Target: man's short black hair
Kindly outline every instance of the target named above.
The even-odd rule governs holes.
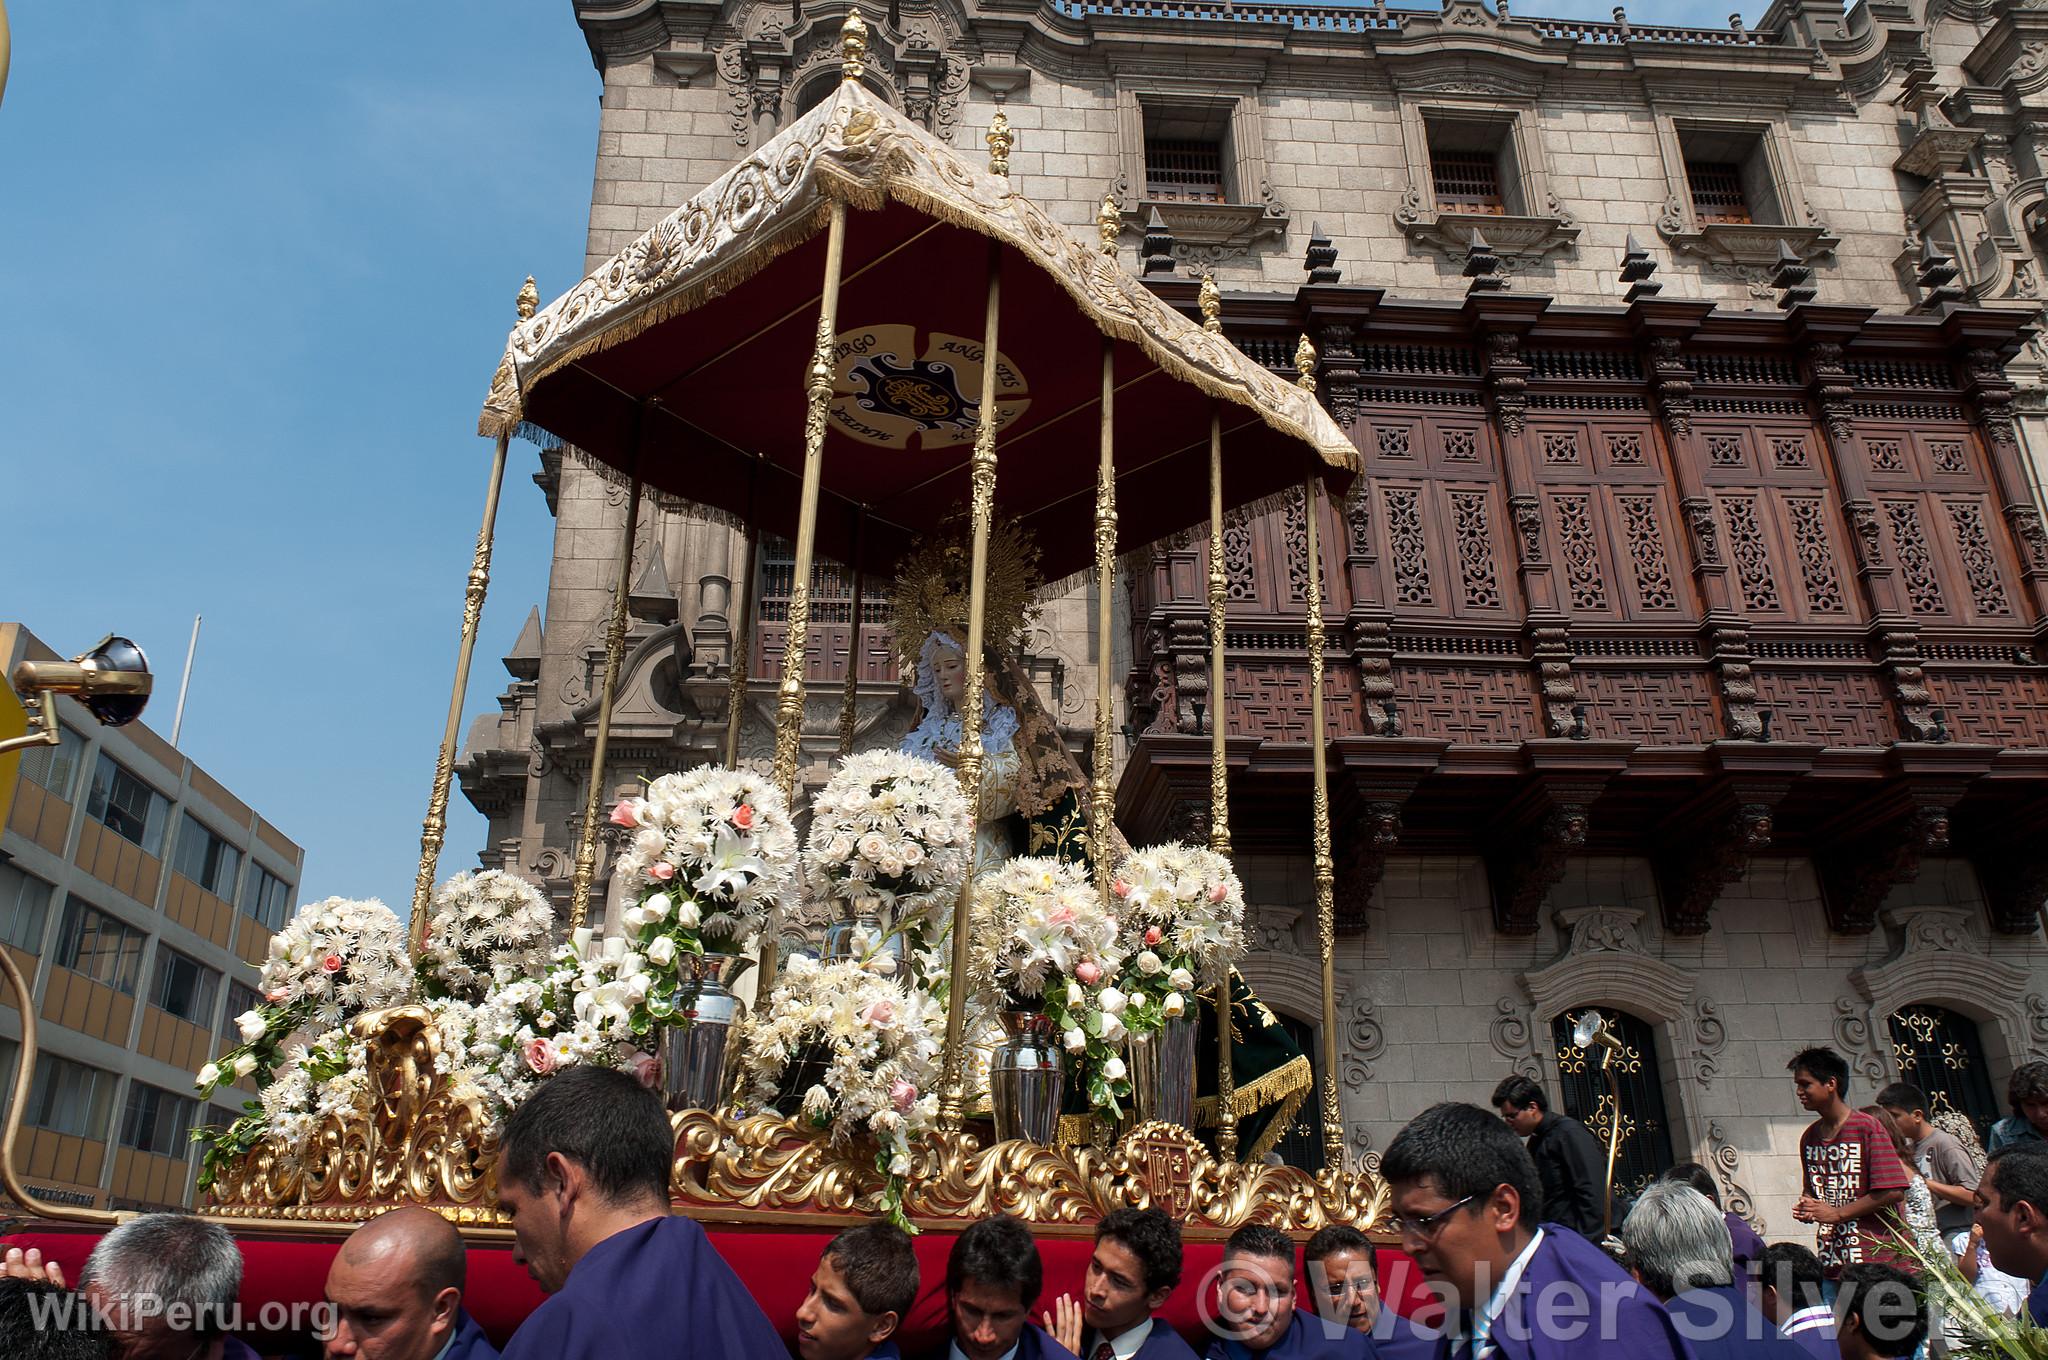
[[[546,1080],[507,1118],[502,1144],[506,1174],[536,1194],[544,1189],[547,1156],[556,1153],[582,1167],[597,1195],[613,1205],[633,1204],[652,1198],[667,1203],[675,1147],[673,1133],[661,1098],[633,1077],[614,1069],[578,1064]]]
[[[1703,1164],[1689,1161],[1677,1163],[1657,1174],[1656,1180],[1673,1181],[1689,1186],[1707,1198],[1717,1209],[1721,1208],[1720,1188],[1711,1171]]]
[[[1825,1303],[1824,1292],[1825,1270],[1817,1255],[1805,1246],[1790,1242],[1775,1242],[1767,1245],[1757,1260],[1760,1285],[1775,1288],[1794,1312]]]
[[[84,1297],[44,1281],[0,1278],[0,1355],[12,1360],[107,1360],[112,1355],[111,1338]]]
[[[1020,1220],[1007,1215],[997,1215],[973,1224],[956,1240],[948,1259],[946,1282],[949,1297],[956,1295],[964,1282],[971,1279],[985,1286],[1015,1290],[1022,1305],[1027,1309],[1036,1303],[1043,1285],[1043,1267],[1031,1232]]]
[[[1379,1276],[1376,1252],[1370,1240],[1356,1228],[1343,1224],[1332,1224],[1321,1229],[1311,1236],[1304,1248],[1303,1259],[1305,1264],[1313,1264],[1339,1252],[1352,1252],[1362,1255],[1369,1265],[1376,1284]]]
[[[1537,1170],[1521,1139],[1496,1114],[1468,1104],[1445,1102],[1427,1108],[1399,1133],[1382,1157],[1381,1176],[1389,1183],[1430,1180],[1448,1200],[1483,1199],[1503,1184],[1515,1188],[1520,1199],[1522,1225],[1531,1229],[1542,1220],[1543,1198]]]
[[[1926,1111],[1928,1107],[1926,1095],[1919,1087],[1905,1082],[1897,1082],[1884,1087],[1877,1096],[1874,1104],[1891,1109],[1905,1112]]]
[[[2022,1064],[2015,1069],[2008,1083],[2008,1101],[2012,1115],[2025,1119],[2022,1106],[2025,1101],[2048,1099],[2048,1062],[2035,1061]]]
[[[1850,1317],[1856,1319],[1873,1351],[1880,1357],[1908,1357],[1914,1355],[1926,1340],[1929,1328],[1925,1304],[1914,1276],[1897,1267],[1873,1262],[1847,1266],[1841,1274],[1836,1306],[1838,1335],[1845,1331]]]
[[[2005,1146],[1988,1158],[1982,1181],[1983,1187],[1996,1193],[2002,1206],[2009,1212],[2014,1205],[2021,1202],[2030,1204],[2038,1216],[2048,1220],[2048,1143],[2027,1142]]]
[[[1835,1083],[1837,1096],[1846,1100],[1848,1095],[1850,1070],[1847,1061],[1832,1048],[1817,1046],[1801,1050],[1788,1063],[1787,1070],[1796,1073],[1804,1071],[1817,1081]]]
[[[1502,1079],[1494,1089],[1491,1102],[1496,1108],[1505,1103],[1518,1108],[1533,1106],[1546,1114],[1549,1109],[1547,1098],[1540,1084],[1525,1075],[1517,1073]]]
[[[1226,1260],[1234,1256],[1248,1256],[1285,1262],[1292,1271],[1295,1261],[1295,1243],[1285,1232],[1266,1224],[1253,1223],[1244,1225],[1235,1230],[1225,1244],[1224,1256]]]
[[[904,1319],[915,1300],[920,1281],[918,1262],[910,1236],[887,1220],[876,1219],[841,1231],[827,1244],[823,1256],[833,1262],[862,1311],[874,1317],[891,1312]]]
[[[1096,1240],[1113,1239],[1137,1257],[1143,1272],[1143,1285],[1148,1294],[1175,1287],[1181,1278],[1183,1266],[1183,1248],[1180,1228],[1171,1216],[1160,1210],[1123,1207],[1113,1210],[1102,1219],[1096,1230]]]

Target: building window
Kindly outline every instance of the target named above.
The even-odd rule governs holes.
[[[176,871],[200,887],[220,898],[232,901],[240,862],[239,851],[188,813],[183,816],[176,846],[174,864]]]
[[[211,1022],[222,975],[177,951],[159,946],[150,1000],[156,1007],[176,1017],[201,1026]]]
[[[146,937],[142,932],[74,898],[69,903],[56,963],[130,996],[135,995],[139,978],[141,954]]]
[[[1754,128],[1681,128],[1678,136],[1695,222],[1700,227],[1724,224],[1750,224],[1781,225],[1786,222],[1773,177],[1765,138]]]
[[[92,782],[88,815],[153,856],[160,856],[169,804],[165,798],[144,781],[103,753],[99,756]]]
[[[1890,1015],[1888,1024],[1894,1059],[1902,1081],[1918,1086],[1928,1099],[1930,1117],[1952,1112],[1969,1120],[1982,1140],[2002,1112],[1991,1086],[1978,1027],[1969,1017],[1935,1005],[1912,1005]]]
[[[130,1084],[119,1136],[121,1145],[140,1152],[183,1160],[188,1154],[196,1106],[194,1100],[136,1081]]]
[[[79,766],[86,748],[84,739],[67,726],[60,725],[61,742],[53,746],[32,747],[21,757],[21,775],[66,803],[72,801]]]
[[[1185,202],[1220,203],[1237,201],[1229,172],[1230,160],[1231,105],[1226,103],[1158,104],[1144,103],[1144,136],[1145,196],[1150,199]]]
[[[1424,124],[1437,212],[1444,213],[1475,213],[1493,215],[1523,215],[1528,209],[1522,198],[1514,122],[1496,117],[1435,111],[1425,117]]]
[[[239,982],[230,980],[227,985],[227,999],[220,1031],[217,1050],[223,1052],[241,1045],[244,1041],[235,1022],[237,1017],[261,1005],[261,997],[255,990]]]
[[[1624,1046],[1613,1056],[1612,1066],[1620,1091],[1620,1140],[1614,1175],[1615,1203],[1631,1198],[1674,1162],[1662,1084],[1657,1062],[1654,1032],[1649,1024],[1628,1013],[1608,1008],[1596,1008]],[[1614,1102],[1598,1054],[1582,1051],[1572,1043],[1572,1029],[1585,1010],[1557,1015],[1553,1021],[1553,1040],[1563,1112],[1583,1122],[1604,1145],[1613,1126]]]
[[[28,1124],[51,1132],[95,1140],[105,1140],[116,1077],[112,1074],[44,1052],[39,1057],[24,1118]]]
[[[1701,223],[1751,223],[1754,219],[1743,187],[1740,167],[1732,163],[1695,161],[1688,160],[1686,169],[1696,220]]]
[[[10,864],[0,864],[0,941],[31,954],[40,954],[53,890],[51,885],[24,873]]]
[[[285,882],[262,868],[253,865],[245,880],[240,906],[242,912],[272,931],[281,930],[287,918],[291,889]]]
[[[1483,152],[1459,151],[1438,151],[1432,148],[1432,167],[1437,204],[1440,211],[1473,212],[1499,215],[1505,213],[1497,159]]]

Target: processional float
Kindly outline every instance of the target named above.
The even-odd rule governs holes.
[[[583,928],[596,875],[607,742],[624,640],[636,523],[644,497],[675,497],[746,525],[750,559],[761,534],[791,539],[795,562],[775,714],[772,782],[793,806],[800,784],[812,564],[824,557],[847,565],[856,581],[884,579],[954,507],[966,504],[970,538],[965,694],[982,693],[990,539],[998,516],[1035,540],[1048,578],[1093,574],[1097,660],[1093,758],[1086,796],[1094,884],[1112,891],[1112,609],[1120,554],[1207,527],[1214,800],[1208,849],[1230,854],[1225,720],[1223,518],[1294,494],[1307,498],[1307,631],[1315,731],[1323,731],[1323,632],[1317,498],[1358,474],[1357,452],[1314,397],[1314,351],[1303,337],[1294,384],[1274,376],[1223,338],[1213,280],[1203,286],[1201,326],[1170,310],[1115,261],[1116,205],[1104,204],[1099,248],[1082,242],[1009,185],[1007,118],[995,113],[985,171],[878,99],[862,83],[866,32],[856,12],[843,29],[844,78],[835,93],[545,308],[528,285],[479,424],[496,448],[466,596],[456,676],[423,832],[409,949],[423,950],[509,441],[524,436],[561,450],[628,489],[568,925]],[[1214,1152],[1187,1129],[1154,1119],[1068,1147],[1016,1139],[986,1144],[967,1128],[967,986],[947,989],[937,1128],[898,1175],[783,1114],[726,1107],[677,1109],[673,1200],[682,1211],[727,1226],[821,1224],[891,1208],[921,1228],[952,1231],[998,1210],[1076,1232],[1118,1205],[1166,1207],[1199,1240],[1255,1220],[1302,1232],[1336,1221],[1369,1227],[1386,1212],[1383,1184],[1347,1158],[1337,1097],[1330,827],[1323,742],[1312,740],[1315,891],[1321,949],[1324,1168],[1317,1173],[1239,1160],[1231,1082],[1232,1031],[1227,972],[1214,977],[1219,1065]],[[483,1100],[436,1069],[444,1042],[431,1009],[408,1005],[355,1015],[334,1071],[356,1064],[369,1099],[307,1120],[291,1150],[230,1143],[203,1210],[242,1232],[336,1232],[397,1203],[435,1206],[481,1241],[505,1237],[492,1195],[497,1134]],[[5,1187],[31,1213],[54,1220],[108,1223],[113,1215],[45,1203],[25,1189],[11,1162],[35,1052],[33,1006],[21,1005],[25,1053],[4,1130]],[[982,781],[981,710],[962,706],[957,778],[972,809]],[[735,643],[726,732],[727,766],[736,766],[747,670],[745,641]],[[952,908],[950,977],[968,976],[973,876]],[[857,383],[848,365],[881,332],[902,342]],[[856,646],[850,649],[840,729],[842,754],[851,746]],[[759,996],[769,997],[780,937],[762,934]],[[0,970],[27,997],[3,951]]]

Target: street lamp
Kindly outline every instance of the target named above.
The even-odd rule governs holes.
[[[1580,1050],[1589,1052],[1596,1047],[1601,1050],[1601,1070],[1606,1077],[1611,1101],[1602,1231],[1603,1239],[1611,1231],[1614,1178],[1621,1127],[1621,1102],[1618,1078],[1612,1067],[1613,1056],[1624,1049],[1622,1041],[1612,1033],[1603,1017],[1596,1010],[1588,1009],[1579,1019],[1572,1032],[1573,1043]]]
[[[0,740],[0,755],[38,745],[56,745],[61,737],[53,695],[73,694],[102,725],[118,727],[134,721],[142,714],[152,689],[152,679],[144,652],[129,639],[109,634],[90,651],[69,661],[24,661],[16,666],[10,680],[17,694],[36,711],[36,727],[23,736]]]

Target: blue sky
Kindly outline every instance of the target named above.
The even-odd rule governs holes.
[[[337,893],[408,902],[490,452],[473,425],[523,277],[532,272],[548,299],[580,274],[601,87],[566,0],[132,0],[118,4],[12,0],[13,62],[0,119],[0,395],[8,417],[0,453],[11,513],[0,537],[0,618],[18,618],[59,651],[79,650],[110,629],[141,641],[161,679],[149,721],[168,734],[192,614],[206,615],[181,741],[184,750],[308,848],[302,899]],[[488,711],[507,677],[497,663],[545,588],[551,533],[530,447],[515,444],[468,711]],[[456,795],[442,871],[472,866],[485,826]],[[1644,21],[1725,25],[1727,5],[1637,3],[1630,14]],[[1612,0],[1516,0],[1518,13],[1607,18]]]

